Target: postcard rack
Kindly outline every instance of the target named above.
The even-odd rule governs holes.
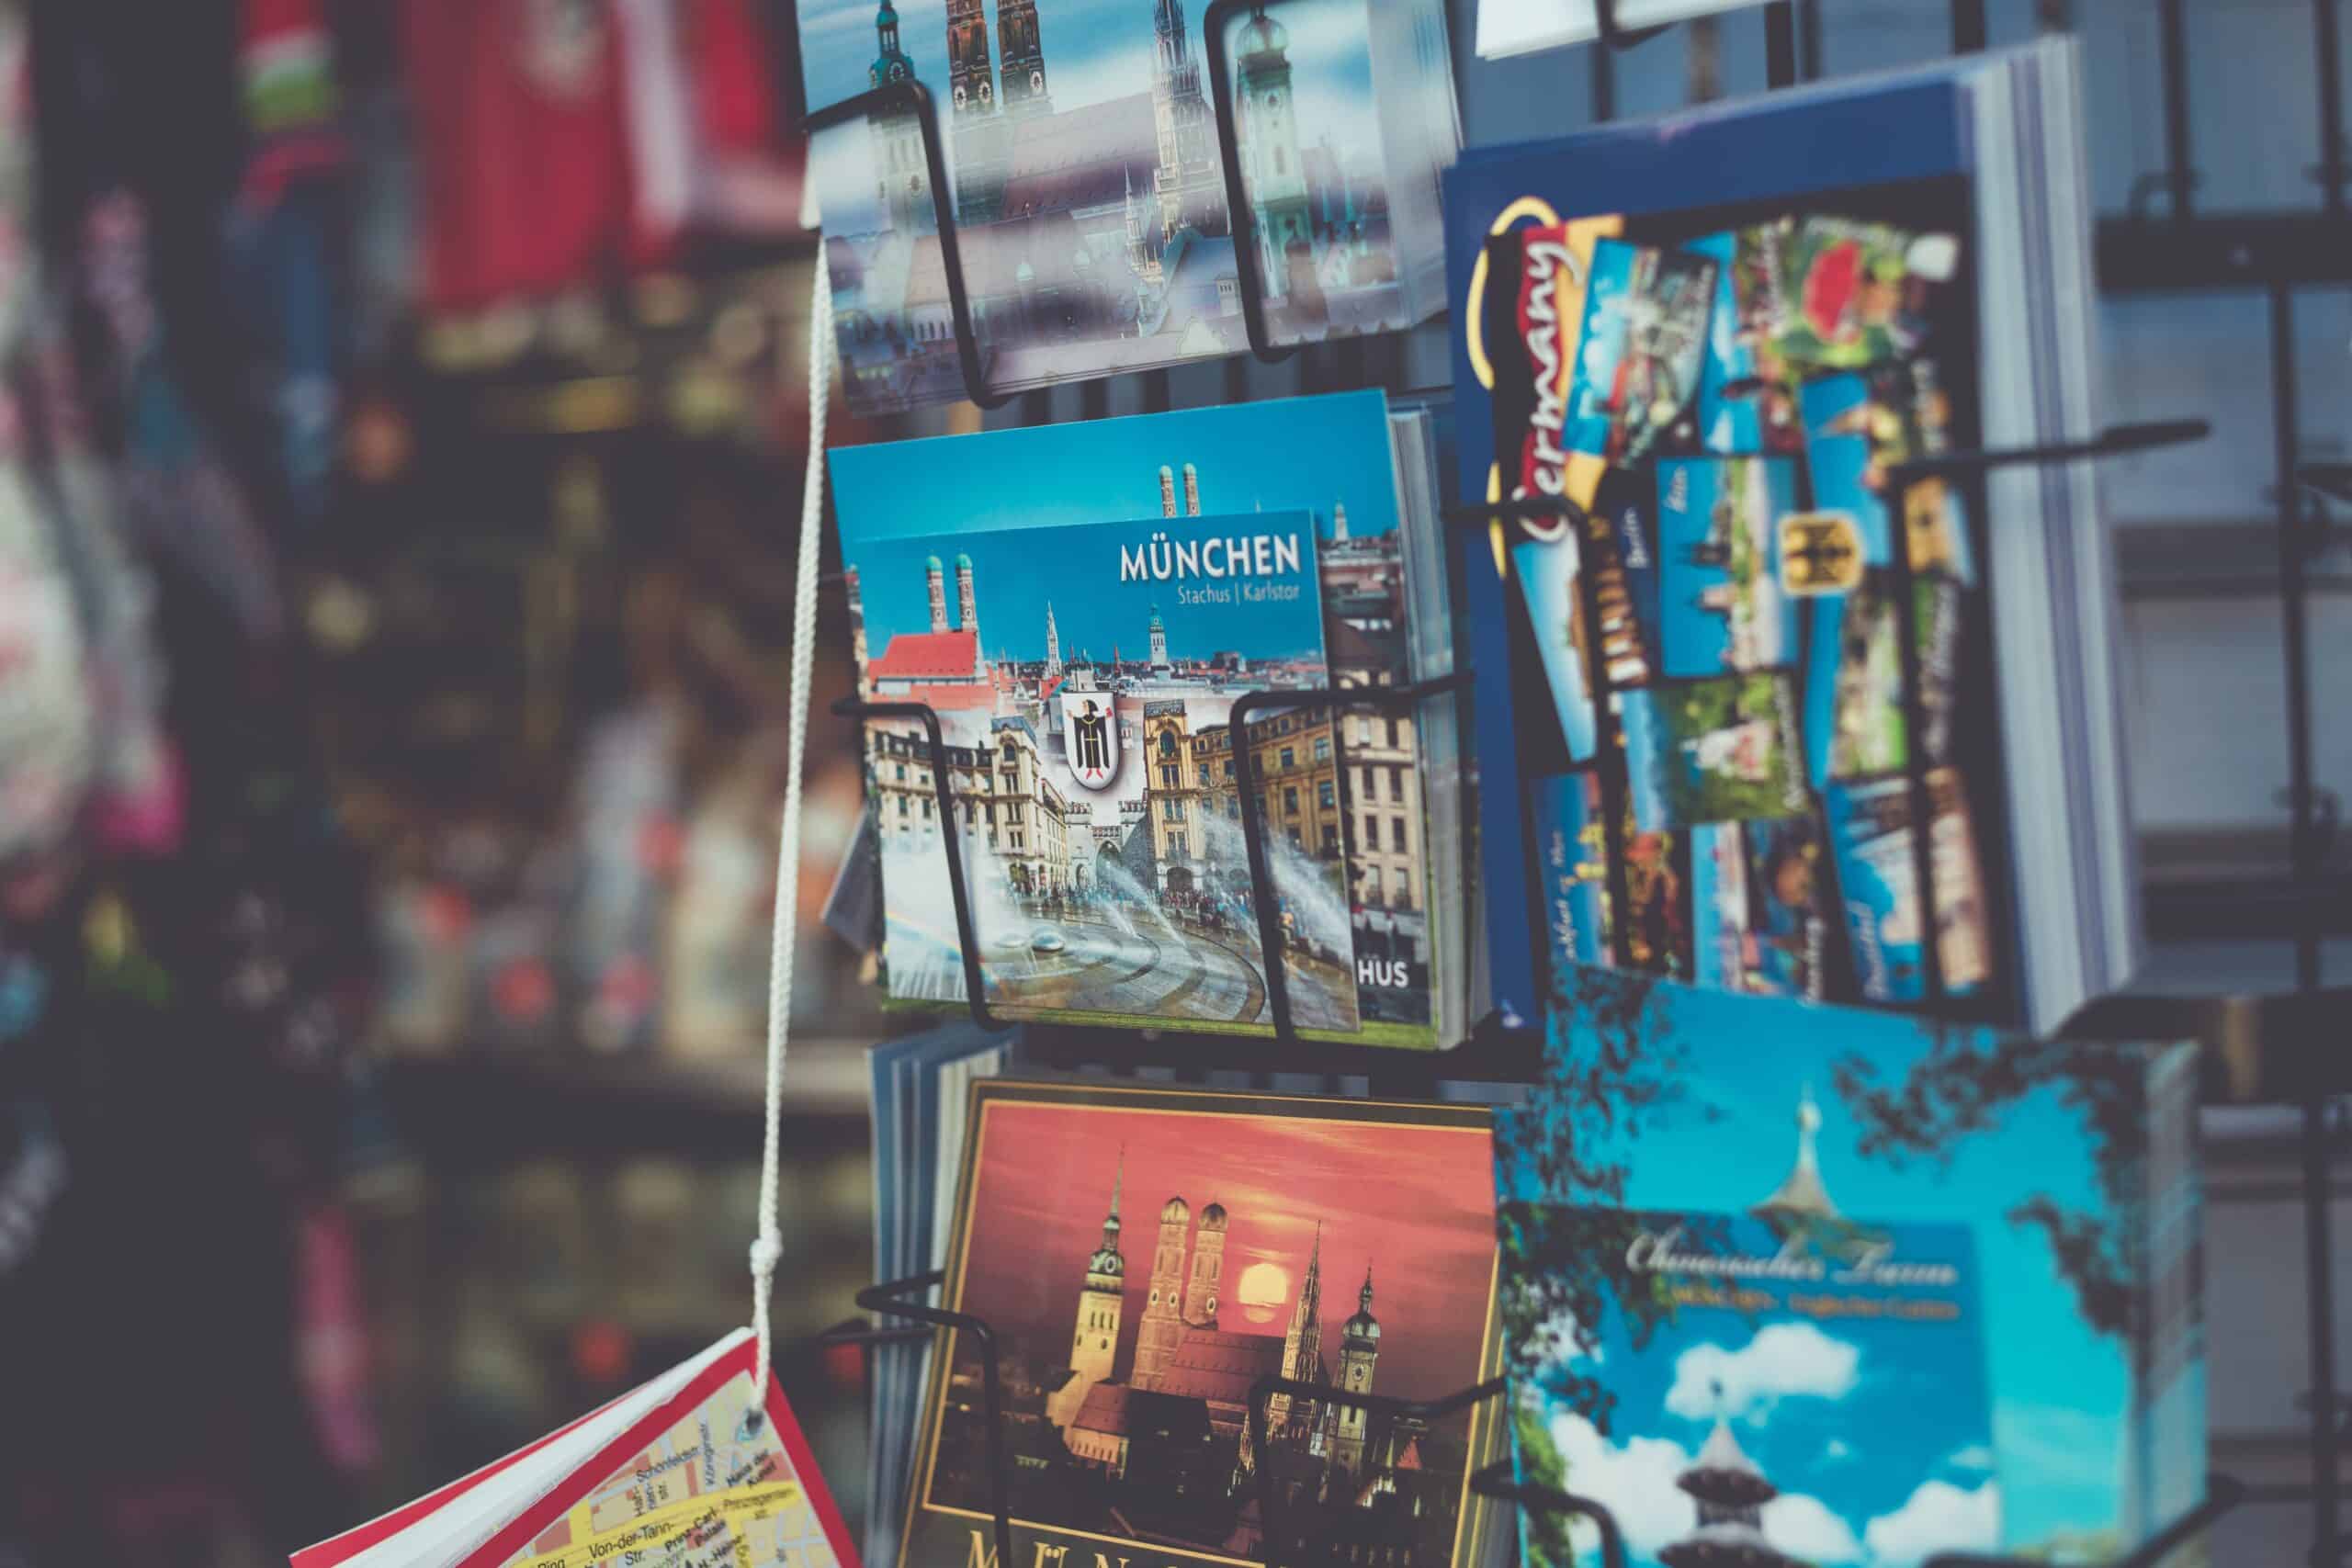
[[[936,1339],[944,1355],[953,1331],[969,1332],[979,1348],[981,1407],[986,1430],[992,1541],[998,1564],[1012,1564],[1012,1460],[1008,1454],[1002,1416],[1008,1404],[1001,1381],[996,1333],[981,1316],[930,1305],[914,1298],[944,1283],[944,1269],[868,1286],[855,1296],[861,1310],[909,1322],[881,1327],[854,1317],[816,1337],[820,1347],[856,1347],[871,1381],[873,1348]],[[1508,1397],[1508,1380],[1498,1376],[1430,1401],[1351,1392],[1331,1386],[1269,1375],[1258,1379],[1250,1389],[1247,1419],[1252,1453],[1268,1453],[1270,1404],[1276,1396],[1315,1400],[1364,1412],[1369,1419],[1438,1421]],[[1467,1478],[1472,1494],[1519,1509],[1590,1523],[1597,1534],[1602,1568],[1626,1568],[1625,1531],[1608,1506],[1599,1500],[1515,1479],[1510,1459],[1486,1463]],[[2306,1502],[2315,1495],[2309,1485],[2251,1485],[2219,1472],[2210,1476],[2205,1499],[2105,1568],[2156,1568],[2182,1546],[2202,1536],[2215,1522],[2244,1504]],[[1271,1463],[1253,1466],[1260,1562],[1270,1568],[1298,1561],[1281,1529],[1283,1500]],[[1920,1568],[2034,1568],[2029,1559],[1948,1551],[1926,1559]]]
[[[1533,1079],[1541,1063],[1541,1032],[1516,1018],[1487,1016],[1470,1033],[1470,1050],[1438,1054],[1315,1042],[1298,1035],[1281,955],[1289,942],[1272,877],[1256,760],[1248,745],[1234,745],[1231,768],[1249,870],[1249,899],[1259,937],[1272,1035],[1185,1034],[1183,1056],[1198,1067],[1264,1068],[1268,1046],[1280,1046],[1286,1069],[1372,1077],[1401,1093],[1414,1093],[1414,1079],[1436,1079],[1431,1058],[1444,1057],[1444,1076],[1456,1079]],[[1041,1053],[1077,1064],[1131,1059],[1139,1065],[1167,1056],[1140,1037],[1128,1042],[1109,1030],[1053,1030],[1005,1017],[989,1006],[981,968],[981,943],[950,782],[950,759],[937,710],[924,703],[881,703],[843,697],[831,710],[845,719],[914,719],[922,725],[932,770],[932,796],[941,827],[967,1010],[981,1030],[999,1032],[1022,1021]],[[1237,728],[1264,707],[1376,707],[1384,712],[1411,712],[1422,703],[1459,697],[1471,682],[1467,671],[1392,686],[1319,686],[1316,689],[1253,689],[1235,697],[1229,722]],[[1348,771],[1340,766],[1340,813],[1348,817]]]
[[[961,239],[933,96],[920,81],[911,78],[882,85],[809,113],[805,123],[812,147],[821,134],[859,119],[910,119],[919,131],[964,396],[983,410],[1007,407],[1017,394],[992,389],[962,254]],[[1204,16],[1204,54],[1216,111],[1209,117],[1217,149],[1223,193],[1234,238],[1237,293],[1250,353],[1261,363],[1276,364],[1290,356],[1295,348],[1272,344],[1268,328],[1265,289],[1258,263],[1253,209],[1245,191],[1238,149],[1231,130],[1232,74],[1225,31],[1235,17],[1283,0],[1213,0]],[[1626,50],[1670,29],[1668,25],[1627,30],[1616,22],[1614,0],[1595,0],[1599,38],[1609,50]],[[1771,11],[1786,14],[1792,0],[1774,0]],[[1775,33],[1788,33],[1787,17],[1776,17]]]
[[[2321,986],[2319,954],[2324,891],[2318,878],[2333,827],[2313,773],[2307,617],[2310,560],[2323,531],[2312,516],[2319,495],[2352,501],[2343,466],[2304,464],[2296,434],[2292,299],[2299,288],[2352,282],[2352,159],[2345,135],[2336,0],[2312,0],[2318,118],[2315,210],[2247,214],[2199,209],[2189,116],[2187,0],[2155,0],[2163,92],[2162,172],[2143,178],[2126,214],[2098,220],[2096,260],[2099,288],[2108,295],[2247,288],[2267,299],[2278,476],[2277,493],[2294,892],[2284,931],[2296,948],[2296,989],[2268,996],[2110,997],[2089,1003],[2058,1032],[2080,1039],[2195,1039],[2204,1045],[2209,1099],[2299,1106],[2309,1354],[2309,1483],[2258,1486],[2216,1472],[2202,1501],[2113,1568],[2148,1568],[2247,1505],[2297,1505],[2310,1513],[2310,1562],[2343,1562],[2347,1539],[2338,1519],[2340,1459],[2352,1444],[2352,1404],[2339,1384],[2329,1197],[2344,1139],[2331,1102],[2352,1090],[2352,987]],[[1300,1040],[1290,1027],[1283,998],[1274,1036],[1183,1035],[1180,1051],[1147,1032],[1025,1026],[1020,1056],[1041,1066],[1128,1070],[1182,1063],[1182,1077],[1218,1069],[1352,1077],[1377,1094],[1426,1096],[1441,1082],[1525,1082],[1541,1076],[1544,1042],[1533,1022],[1510,1010],[1488,1014],[1453,1051],[1413,1054]],[[990,391],[955,247],[955,229],[930,102],[918,87],[863,96],[815,117],[825,125],[878,110],[915,111],[922,122],[966,392],[985,408],[1011,400]],[[2136,450],[2195,438],[2201,423],[2123,426],[2077,448],[1942,455],[1898,472],[1898,481]],[[1770,0],[1761,9],[1766,82],[1778,88],[1822,75],[1818,0]],[[945,1328],[987,1326],[906,1298],[941,1280],[936,1274],[872,1287],[857,1298],[864,1310],[924,1326],[842,1325],[833,1343],[911,1344]],[[1517,1480],[1501,1463],[1474,1473],[1473,1491],[1516,1506],[1589,1520],[1610,1568],[1624,1562],[1623,1534],[1604,1506]],[[1675,28],[1621,28],[1609,0],[1599,0],[1600,48],[1589,51],[1596,120],[1612,117],[1615,54]],[[1238,243],[1240,301],[1252,353],[1265,361],[1287,356],[1269,344],[1254,246]],[[951,825],[950,873],[973,1020],[989,1029],[1007,1025],[985,1005]],[[1948,0],[1954,52],[1987,46],[1987,0]],[[1533,507],[1504,502],[1448,511],[1449,525],[1482,533]],[[1250,221],[1223,114],[1215,117],[1227,199],[1239,225]],[[1206,53],[1221,102],[1228,100],[1221,27],[1210,26]],[[1263,826],[1254,810],[1244,829],[1256,886],[1263,886]],[[2000,1557],[1945,1554],[1934,1568],[2024,1568]],[[1000,1563],[1012,1568],[1010,1515],[1000,1506],[993,1520]],[[1318,1396],[1403,1415],[1405,1404],[1321,1390]],[[989,1438],[997,1498],[1010,1493],[1001,1435]],[[1916,671],[1905,671],[1906,721],[1917,734]],[[1250,1416],[1260,1431],[1272,1387],[1260,1386]],[[1240,360],[1228,363],[1228,396],[1246,396]],[[1455,1411],[1492,1395],[1468,1389],[1442,1405]],[[843,705],[851,716],[887,716],[884,705]],[[1258,898],[1261,942],[1272,913],[1278,951],[1279,918]],[[1915,864],[1917,886],[1932,899],[1930,868]],[[1924,782],[1916,763],[1910,782],[1917,821]],[[1087,388],[1091,412],[1106,409],[1099,386]],[[930,715],[933,763],[944,753]],[[1928,969],[1931,995],[1942,991],[1940,974]],[[1262,1560],[1279,1557],[1270,1530]],[[1219,21],[1238,0],[1216,0]],[[1002,1400],[990,1374],[983,1393]]]

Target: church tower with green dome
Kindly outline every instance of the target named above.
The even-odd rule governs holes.
[[[1244,155],[1244,186],[1255,227],[1262,286],[1268,299],[1283,299],[1290,289],[1289,263],[1293,246],[1311,244],[1310,202],[1298,145],[1287,31],[1260,6],[1241,29],[1237,56],[1237,136]]]
[[[877,200],[895,231],[911,234],[933,227],[933,211],[921,124],[916,115],[889,116],[873,122],[874,153]],[[902,48],[899,14],[890,0],[883,0],[876,12],[877,53],[869,69],[869,84],[874,89],[914,81],[916,66]]]
[[[1371,1310],[1374,1292],[1370,1262],[1359,1295],[1359,1310],[1343,1324],[1336,1386],[1351,1394],[1371,1393],[1382,1331]],[[1332,1459],[1336,1466],[1352,1476],[1362,1472],[1369,1413],[1362,1407],[1337,1404]]]
[[[1069,1352],[1070,1380],[1053,1396],[1047,1416],[1057,1427],[1066,1427],[1076,1416],[1090,1388],[1112,1379],[1122,1321],[1125,1268],[1121,1248],[1120,1196],[1124,1182],[1124,1157],[1122,1154],[1100,1246],[1091,1256],[1080,1294]]]
[[[891,0],[882,0],[876,14],[877,55],[869,71],[870,86],[876,88],[913,79],[916,73],[912,60],[902,51],[898,13]]]

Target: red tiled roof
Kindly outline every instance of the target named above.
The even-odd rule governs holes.
[[[1090,1389],[1073,1426],[1081,1429],[1102,1432],[1113,1436],[1125,1436],[1128,1425],[1127,1399],[1132,1390],[1125,1384],[1099,1382]]]
[[[996,694],[988,685],[945,683],[942,684],[919,684],[878,695],[877,700],[892,702],[921,702],[941,712],[958,712],[970,711],[993,714],[996,706]]]
[[[1285,1345],[1283,1337],[1190,1329],[1184,1335],[1157,1385],[1160,1392],[1227,1404],[1247,1405],[1253,1384],[1262,1377],[1280,1374]]]
[[[976,634],[969,630],[894,635],[881,657],[871,663],[868,679],[925,680],[972,676],[979,660]]]
[[[1159,155],[1152,95],[1144,92],[1018,123],[1002,207],[1006,218],[1016,219],[1122,201],[1130,191],[1157,213],[1153,180]]]

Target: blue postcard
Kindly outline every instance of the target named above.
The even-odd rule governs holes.
[[[1239,802],[1231,711],[1245,693],[1328,684],[1312,515],[1283,511],[1167,521],[1087,524],[871,541],[853,556],[864,686],[877,702],[922,701],[941,716],[989,1000],[1015,1016],[1225,1026],[1261,1021],[1267,990]],[[1358,1023],[1332,717],[1267,709],[1249,725],[1295,1019],[1303,1027],[1348,1032]],[[881,839],[890,994],[904,998],[962,1000],[964,978],[928,752],[914,719],[870,725],[869,780]]]
[[[1708,824],[1690,830],[1694,977],[1701,984],[1734,991],[1819,999],[1824,988],[1826,928],[1821,910],[1828,885],[1815,820],[1808,815],[1778,819]]]
[[[1597,717],[1593,696],[1586,673],[1585,617],[1581,586],[1582,553],[1575,527],[1562,525],[1554,537],[1523,540],[1510,547],[1511,565],[1521,591],[1554,709],[1572,761],[1589,761],[1595,757]]]
[[[1555,965],[1604,964],[1611,961],[1607,852],[1601,795],[1597,773],[1586,770],[1529,782],[1542,858],[1541,883],[1547,935]]]
[[[1863,996],[1873,1001],[1913,1002],[1928,995],[1924,966],[1925,920],[1918,894],[1912,794],[1906,775],[1826,786],[1823,798],[1854,965]],[[1953,770],[1939,768],[1926,779],[1935,818],[1930,847],[1940,961],[1945,989],[1955,996],[1973,994],[1991,977],[1990,918],[1978,873],[1973,830]]]
[[[2193,1279],[2199,1200],[2193,1157],[2199,1058],[2194,1047],[2047,1042],[1873,1011],[1720,991],[1588,969],[1562,987],[1555,1005],[1545,1079],[1526,1103],[1497,1113],[1498,1200],[1592,1210],[1730,1216],[1726,1250],[1741,1256],[1836,1251],[1875,1234],[1892,1239],[1890,1258],[1951,1258],[1972,1280],[1976,1346],[1874,1358],[1872,1341],[1852,1337],[1894,1314],[1815,1318],[1819,1332],[1859,1348],[1849,1395],[1866,1401],[1917,1389],[1904,1414],[1864,1423],[1885,1471],[1949,1503],[1998,1476],[1998,1536],[1975,1549],[2055,1561],[2112,1561],[2203,1496],[2204,1371]],[[1728,1399],[1747,1387],[1713,1354],[1694,1362],[1681,1413],[1660,1409],[1661,1386],[1630,1368],[1614,1290],[1604,1282],[1563,1334],[1508,1337],[1534,1365],[1621,1390],[1611,1426],[1568,1457],[1567,1490],[1592,1494],[1616,1483],[1669,1488],[1702,1450],[1718,1411],[1696,1397],[1720,1377]],[[1769,1508],[1760,1525],[1777,1549],[1804,1562],[1919,1562],[1869,1528],[1904,1502],[1893,1491],[1850,1513],[1810,1464],[1830,1458],[1826,1431],[1815,1454],[1782,1453],[1771,1434],[1807,1395],[1790,1386],[1762,1424],[1731,1415],[1734,1437],[1779,1491],[1823,1496],[1867,1550],[1840,1555],[1776,1533]],[[1912,1435],[1975,1403],[1950,1369],[1979,1353],[1989,1375],[1990,1456],[1958,1439],[1910,1452]],[[1594,1275],[1625,1265],[1633,1235],[1579,1250]],[[1707,1339],[1735,1353],[1737,1315],[1709,1311]],[[1697,1322],[1671,1328],[1661,1372],[1694,1348]],[[1521,1406],[1521,1437],[1556,1443],[1555,1422]],[[1965,1227],[1973,1267],[1936,1235]],[[1664,1518],[1645,1551],[1668,1547],[1683,1518]],[[1774,1227],[1781,1247],[1742,1240],[1758,1221]],[[1925,1343],[1951,1325],[1920,1318],[1907,1325]],[[1761,1276],[1741,1286],[1789,1294]]]
[[[1660,580],[1658,619],[1664,672],[1670,677],[1698,677],[1790,667],[1798,662],[1799,602],[1781,584],[1778,523],[1795,509],[1795,464],[1788,459],[1740,457],[1659,460],[1657,467],[1657,536]]]
[[[1085,818],[1064,829],[1069,872],[1034,869],[1011,935],[1033,938],[1030,959],[1005,946],[989,964],[1028,1006],[1051,1011],[1250,1032],[1272,1027],[1224,723],[1235,696],[1259,686],[1407,680],[1407,570],[1384,396],[1365,392],[835,449],[829,454],[846,563],[855,584],[854,639],[868,695],[930,703],[963,746],[1005,745],[999,726],[1033,735],[1046,782]],[[1431,925],[1419,745],[1414,724],[1366,710],[1289,716],[1268,708],[1250,727],[1278,730],[1254,754],[1283,906],[1288,998],[1300,1027],[1366,1043],[1433,1047],[1439,951]],[[896,948],[887,955],[894,997],[954,1002],[964,990],[937,854],[894,875],[886,837],[885,899]],[[1131,923],[1115,984],[1048,985],[1010,973],[1031,962],[1046,977],[1077,968],[1085,931],[1060,929],[1061,953],[1035,952],[1037,898],[1076,894],[1083,861],[1088,914]],[[869,726],[887,787],[925,773],[914,727]],[[1062,710],[1089,697],[1116,726],[1095,754]],[[1026,473],[1036,482],[1011,488],[974,484],[975,471]],[[1091,790],[1074,771],[1112,761],[1112,783]],[[906,807],[919,829],[926,802],[918,791]],[[941,560],[934,605],[929,561]],[[976,824],[984,849],[989,801]]]
[[[1604,239],[1596,241],[1564,434],[1566,449],[1606,457],[1611,463],[1633,463],[1651,455],[1655,447],[1692,416],[1706,351],[1706,327],[1713,299],[1715,265],[1705,256]]]
[[[1860,1224],[1834,1211],[1815,1172],[1799,1168],[1751,1209],[1653,1211],[1510,1201],[1498,1207],[1516,1461],[1522,1478],[1607,1506],[1637,1568],[1690,1568],[1695,1564],[1916,1563],[1940,1552],[1991,1552],[2002,1540],[1983,1308],[1972,1235],[1964,1225]],[[1565,1568],[1584,1559],[1566,1519],[1522,1511],[1522,1561],[1532,1568]]]

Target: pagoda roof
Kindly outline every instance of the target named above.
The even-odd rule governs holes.
[[[1809,1568],[1805,1563],[1773,1546],[1755,1525],[1733,1522],[1719,1522],[1701,1527],[1658,1551],[1657,1559],[1668,1568]]]
[[[1756,1506],[1777,1495],[1777,1490],[1738,1444],[1727,1420],[1719,1417],[1693,1463],[1678,1477],[1678,1486],[1697,1499],[1724,1506]]]
[[[1843,1216],[1827,1193],[1819,1171],[1815,1137],[1823,1119],[1808,1089],[1802,1098],[1796,1118],[1799,1133],[1796,1160],[1776,1190],[1755,1208],[1758,1213],[1786,1213],[1842,1220]]]

